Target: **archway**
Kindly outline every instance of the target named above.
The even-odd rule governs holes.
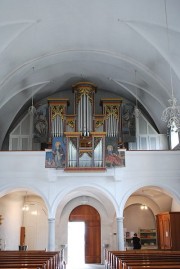
[[[166,189],[161,186],[156,186],[151,185],[149,186],[141,186],[141,188],[137,189],[131,194],[126,202],[123,213],[124,219],[124,230],[126,238],[126,247],[131,246],[131,239],[134,232],[138,233],[141,239],[141,243],[143,248],[157,248],[158,246],[157,221],[157,217],[156,217],[159,213],[164,212],[179,211],[180,205],[178,201],[171,191]]]
[[[43,198],[34,191],[29,189],[21,188],[16,189],[12,189],[7,191],[1,195],[0,200],[0,208],[3,213],[3,220],[1,226],[1,250],[18,250],[19,245],[27,245],[29,250],[44,249],[48,247],[48,210],[44,202]],[[26,209],[23,208],[26,206]]]
[[[85,222],[85,263],[101,263],[101,225],[100,216],[98,212],[94,207],[87,205],[81,205],[72,210],[72,211],[69,217],[69,221],[81,221]]]

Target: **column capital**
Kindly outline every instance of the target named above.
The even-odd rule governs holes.
[[[55,218],[48,218],[48,222],[54,222],[55,220]]]
[[[117,222],[123,222],[124,218],[125,217],[118,217],[116,218]]]

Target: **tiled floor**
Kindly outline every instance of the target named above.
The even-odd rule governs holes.
[[[104,269],[105,267],[104,265],[100,264],[86,264],[72,265],[68,265],[67,263],[66,268],[67,269]]]

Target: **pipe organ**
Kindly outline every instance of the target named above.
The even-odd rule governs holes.
[[[86,83],[79,83],[75,85],[74,84],[73,88],[75,95],[75,113],[77,116],[77,120],[76,131],[77,131],[81,132],[82,136],[88,136],[91,134],[89,133],[93,131],[93,125],[94,105],[94,94],[96,90],[96,88],[94,84]]]
[[[49,135],[50,139],[54,137],[62,137],[64,133],[65,129],[65,118],[67,111],[67,109],[68,99],[48,99],[49,107]]]
[[[106,133],[107,137],[121,137],[121,122],[120,111],[122,100],[121,98],[112,98],[108,99],[101,99],[102,104],[103,108],[103,112],[105,119],[104,130]]]
[[[101,99],[102,114],[95,114],[95,99],[96,87],[94,84],[87,82],[80,82],[72,87],[74,94],[74,112],[71,116],[67,112],[67,108],[69,103],[68,99],[55,98],[48,99],[49,119],[49,144],[55,139],[61,139],[58,145],[65,143],[65,162],[63,165],[64,171],[94,170],[103,171],[106,169],[105,158],[106,147],[109,148],[106,144],[106,139],[109,138],[116,139],[117,145],[121,138],[121,108],[122,98],[109,98]]]

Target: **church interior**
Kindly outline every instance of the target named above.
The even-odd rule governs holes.
[[[1,65],[0,72],[0,250],[38,250],[61,251],[66,262],[73,261],[73,253],[82,246],[82,260],[87,264],[105,264],[105,250],[131,250],[134,232],[140,237],[142,249],[165,250],[180,250],[180,237],[178,228],[180,224],[180,107],[180,48],[180,2],[176,0],[107,0],[75,1],[41,0],[35,1],[11,0],[2,0],[0,11],[0,61]],[[84,223],[78,228],[69,224]],[[70,251],[74,241],[74,250]]]

